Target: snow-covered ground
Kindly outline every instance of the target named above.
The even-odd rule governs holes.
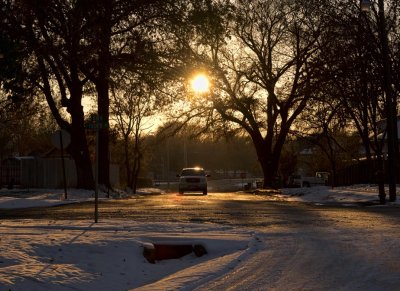
[[[260,236],[266,235],[246,229],[241,229],[212,224],[178,223],[159,223],[155,222],[141,223],[125,220],[101,221],[97,223],[90,221],[0,220],[0,290],[172,290],[191,290],[222,275],[256,252]],[[333,202],[350,203],[377,200],[377,188],[365,185],[332,189],[326,187],[283,189],[282,194],[276,193],[271,198],[282,200],[322,203]],[[47,206],[93,199],[93,192],[68,189],[68,199],[64,199],[63,190],[40,190],[34,189],[29,191],[14,190],[13,193],[8,190],[0,190],[0,209],[8,209],[38,206]],[[208,254],[198,258],[193,253],[179,259],[159,261],[155,264],[150,264],[142,255],[143,249],[148,243],[165,241],[179,243],[201,243],[207,248]],[[146,189],[142,194],[153,193],[155,189]],[[100,199],[105,199],[106,194],[101,193]]]
[[[309,202],[321,204],[332,202],[342,203],[345,207],[346,203],[352,204],[357,203],[376,203],[379,201],[377,185],[355,185],[351,186],[333,188],[322,186],[299,188],[286,188],[281,191],[283,192],[280,196],[283,200],[290,201]],[[397,198],[396,202],[388,202],[387,205],[396,204],[400,204],[399,198],[400,192],[399,185],[397,185]],[[388,201],[388,188],[386,188],[386,198]]]

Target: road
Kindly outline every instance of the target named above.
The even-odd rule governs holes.
[[[374,213],[381,213],[391,218],[395,223],[399,221],[400,215],[397,207],[363,207],[355,205],[354,207],[343,207],[337,204],[323,205],[279,201],[273,196],[249,194],[236,192],[232,193],[210,193],[206,196],[194,193],[182,195],[175,193],[160,195],[140,195],[125,199],[99,200],[99,220],[112,218],[123,219],[132,219],[138,221],[183,222],[203,222],[235,225],[247,227],[259,227],[282,224],[287,225],[323,225],[328,226],[337,220],[346,218],[350,221],[364,220],[364,216],[368,217]],[[94,202],[83,202],[46,208],[45,207],[26,209],[0,209],[0,219],[28,218],[33,219],[89,219],[94,217]]]
[[[197,286],[197,290],[399,290],[400,282],[400,227],[400,212],[397,206],[359,206],[346,207],[339,205],[318,205],[277,201],[274,197],[248,194],[228,193],[211,193],[207,196],[195,195],[180,195],[172,194],[149,196],[139,196],[134,198],[99,202],[99,220],[128,219],[136,221],[213,223],[249,229],[253,230],[256,243],[256,251],[242,261],[238,261],[233,269],[221,276],[216,277],[204,284]],[[0,210],[1,219],[27,218],[32,219],[90,219],[93,215],[93,202],[46,208],[35,208],[27,210]]]

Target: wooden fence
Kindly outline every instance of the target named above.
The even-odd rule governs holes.
[[[334,186],[344,186],[358,184],[376,184],[378,181],[377,172],[378,168],[378,164],[376,160],[366,161],[368,160],[364,160],[352,165],[338,171],[337,172],[334,178],[335,182]],[[397,169],[396,178],[398,184],[400,181],[400,164]],[[385,171],[384,178],[386,184],[388,181],[388,176]],[[387,169],[387,161],[385,161],[384,169]]]
[[[63,188],[64,182],[63,177],[62,158],[47,158],[25,157],[16,157],[3,160],[0,165],[0,171],[1,175],[0,186],[10,187],[33,188]],[[72,188],[77,187],[77,179],[75,163],[71,158],[64,158],[67,187]],[[112,164],[110,167],[110,181],[112,186],[119,186],[119,169],[118,165]]]

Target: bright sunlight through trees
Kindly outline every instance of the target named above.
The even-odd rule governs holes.
[[[204,74],[197,74],[191,81],[191,86],[193,90],[197,93],[203,93],[208,92],[210,85],[209,81],[206,75]]]

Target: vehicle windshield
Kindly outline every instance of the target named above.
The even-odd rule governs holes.
[[[181,175],[182,176],[205,176],[205,171],[203,169],[195,168],[191,168],[187,169],[183,169]]]

